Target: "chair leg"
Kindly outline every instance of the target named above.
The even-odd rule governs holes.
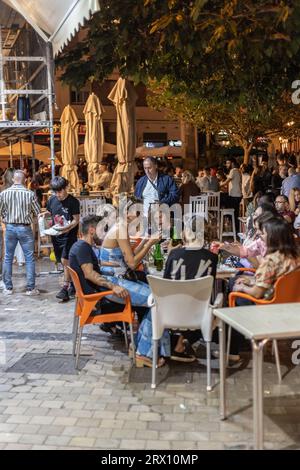
[[[127,330],[127,326],[125,322],[123,322],[123,329],[124,333],[125,345],[128,352],[128,343]]]
[[[76,356],[75,364],[75,368],[78,369],[80,353],[81,345],[81,341],[82,337],[83,327],[80,327],[79,332],[78,338],[78,342]]]
[[[79,321],[79,317],[78,315],[74,315],[73,328],[73,333],[72,331],[73,337],[73,349],[72,353],[74,357],[75,356],[76,350],[77,337],[78,333]]]
[[[134,340],[133,327],[132,323],[130,323],[129,326],[130,331],[131,345],[133,356],[133,365],[136,365],[136,361],[135,346]]]
[[[282,378],[280,364],[280,360],[279,356],[278,345],[277,340],[273,340],[273,344],[275,355],[276,366],[277,370],[278,378],[278,383],[280,384],[282,382]]]
[[[211,342],[206,342],[206,346],[207,372],[207,391],[211,391],[212,390],[211,371]]]
[[[228,328],[227,348],[226,357],[226,366],[228,366],[229,360],[230,347],[231,339],[231,335],[232,329],[230,325]]]
[[[152,379],[151,388],[154,389],[156,388],[156,376],[158,357],[158,346],[159,340],[153,340],[153,351],[152,370]]]

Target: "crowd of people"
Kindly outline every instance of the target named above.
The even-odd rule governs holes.
[[[152,336],[151,313],[148,303],[150,288],[147,282],[147,273],[142,264],[154,247],[164,241],[168,253],[163,277],[170,279],[192,279],[210,274],[215,278],[217,271],[218,256],[209,249],[212,241],[209,224],[199,215],[190,215],[182,226],[182,231],[179,235],[180,243],[175,247],[170,243],[171,235],[163,240],[161,226],[169,223],[170,235],[174,227],[174,220],[164,221],[160,212],[156,213],[155,229],[148,228],[133,244],[125,220],[130,223],[133,216],[129,209],[137,199],[143,204],[142,217],[147,219],[154,205],[160,203],[171,207],[176,204],[188,205],[190,197],[209,191],[220,191],[223,196],[221,206],[233,208],[237,220],[240,215],[242,201],[244,210],[247,215],[247,229],[243,243],[218,243],[218,247],[225,260],[237,268],[237,275],[229,282],[229,290],[247,293],[255,298],[272,298],[275,281],[281,276],[300,267],[298,244],[300,223],[300,176],[295,155],[278,155],[276,168],[270,169],[264,159],[259,166],[238,165],[235,159],[227,159],[225,168],[207,168],[199,170],[197,179],[191,171],[178,167],[172,171],[162,171],[157,160],[151,157],[143,160],[143,174],[139,174],[135,186],[135,199],[128,199],[127,205],[118,208],[117,216],[99,232],[99,224],[110,217],[106,207],[102,214],[89,216],[80,221],[80,206],[77,198],[68,193],[68,183],[61,175],[45,182],[43,165],[30,182],[32,190],[25,185],[29,178],[23,170],[6,170],[0,197],[0,216],[5,227],[2,288],[5,295],[13,295],[12,268],[15,248],[19,242],[25,257],[27,281],[26,295],[39,295],[35,281],[34,236],[31,226],[34,217],[51,216],[53,225],[57,225],[57,220],[64,220],[59,234],[51,236],[56,258],[64,267],[64,283],[56,297],[61,301],[69,301],[75,294],[69,275],[68,265],[77,272],[84,293],[88,294],[99,291],[112,290],[114,294],[99,303],[94,309],[103,313],[118,311],[128,295],[138,317],[139,326],[136,337],[137,366],[152,366]],[[185,333],[174,337],[166,330],[160,343],[158,367],[163,366],[167,357],[184,362],[195,361],[193,350],[187,346],[201,337],[201,332]],[[231,359],[238,359],[243,338],[235,333],[231,348]],[[41,194],[47,188],[53,192],[46,205],[46,211],[41,212]],[[104,330],[114,335],[119,333],[119,325],[103,325]],[[239,273],[238,268],[255,268],[255,273]],[[205,226],[204,231],[196,231],[198,226]],[[107,178],[105,165],[102,174]],[[248,301],[241,299],[241,305]]]

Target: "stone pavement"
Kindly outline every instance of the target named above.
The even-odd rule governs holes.
[[[82,351],[82,370],[76,374],[71,355],[71,336],[74,301],[60,305],[54,297],[58,289],[59,275],[40,276],[37,280],[37,287],[42,290],[42,296],[33,298],[27,297],[21,292],[25,286],[24,268],[15,268],[16,295],[7,298],[0,294],[0,449],[241,449],[252,448],[252,372],[250,356],[245,353],[242,366],[237,369],[231,368],[228,383],[228,406],[231,414],[226,422],[220,422],[218,411],[218,385],[210,394],[205,391],[206,374],[203,366],[170,363],[159,371],[161,383],[155,391],[150,389],[150,369],[132,369],[123,342],[114,340],[96,326],[89,326],[85,329]],[[300,448],[300,366],[294,367],[291,363],[292,351],[289,344],[280,344],[282,371],[286,375],[281,386],[277,385],[277,377],[273,358],[267,355],[264,366],[265,414],[265,447],[274,449],[285,448]],[[44,271],[50,267],[44,260],[37,268]],[[217,379],[217,369],[213,376]]]

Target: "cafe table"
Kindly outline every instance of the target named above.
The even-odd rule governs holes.
[[[231,308],[214,309],[214,314],[218,320],[219,324],[220,369],[220,416],[222,420],[226,420],[226,368],[225,345],[225,324],[230,326],[246,337],[251,340],[252,346],[253,368],[253,415],[254,449],[263,449],[263,355],[264,347],[269,340],[277,339],[275,340],[294,338],[300,337],[300,303],[289,303],[285,304],[275,304],[259,306],[247,306]]]

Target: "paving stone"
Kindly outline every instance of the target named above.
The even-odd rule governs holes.
[[[76,437],[71,440],[70,445],[77,447],[93,447],[95,442],[95,438],[87,437]]]

